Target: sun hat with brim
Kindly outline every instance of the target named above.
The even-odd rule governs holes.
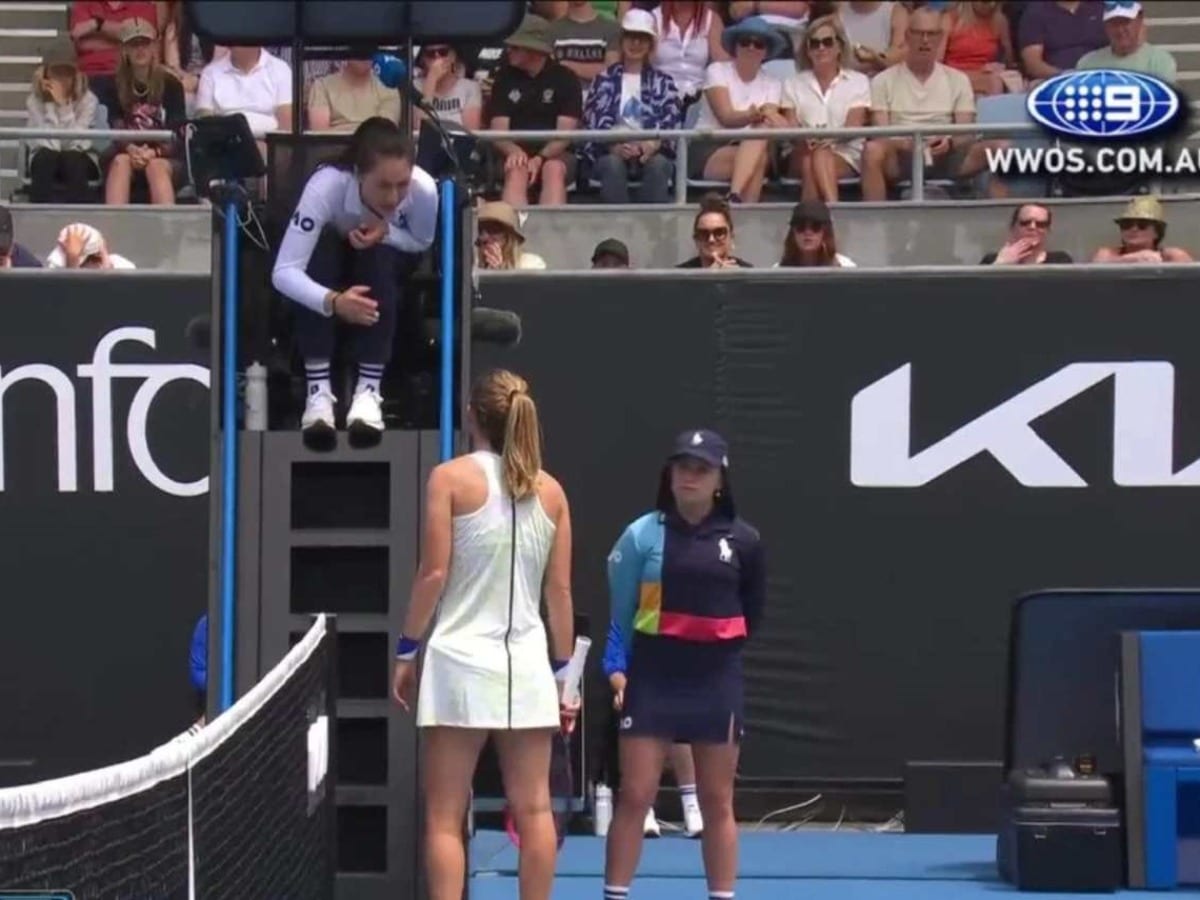
[[[521,48],[552,55],[554,51],[553,42],[550,37],[550,23],[542,17],[531,14],[526,16],[517,30],[504,41],[505,46]]]
[[[73,42],[68,38],[57,38],[43,48],[41,54],[41,65],[47,70],[54,67],[77,67],[77,53]]]
[[[737,42],[750,36],[764,40],[767,44],[767,59],[776,56],[782,52],[787,47],[786,38],[773,26],[761,17],[752,17],[741,21],[723,31],[721,39],[723,48],[732,56],[735,54]]]
[[[648,11],[641,9],[630,9],[623,16],[620,23],[622,33],[639,34],[647,36],[657,44],[658,34],[654,16]]]
[[[1143,221],[1153,221],[1166,225],[1165,213],[1161,202],[1157,197],[1149,195],[1141,195],[1131,199],[1119,215],[1113,221],[1118,224],[1124,221],[1136,220]]]
[[[126,21],[120,29],[120,42],[123,44],[140,39],[153,41],[157,39],[158,35],[155,25],[144,18],[134,18]]]
[[[505,201],[491,201],[481,205],[476,213],[477,224],[488,222],[501,225],[514,234],[520,242],[524,243],[525,237],[520,228],[519,218],[515,209]]]

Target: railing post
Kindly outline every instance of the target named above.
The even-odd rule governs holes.
[[[676,142],[675,179],[675,205],[680,206],[686,205],[687,199],[687,188],[689,161],[689,137],[681,136]]]
[[[911,178],[912,202],[923,202],[925,193],[925,167],[924,163],[925,147],[923,134],[919,132],[913,134],[911,160]]]

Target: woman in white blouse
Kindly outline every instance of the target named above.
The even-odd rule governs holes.
[[[653,66],[669,75],[675,83],[684,108],[699,99],[704,85],[705,72],[710,62],[727,61],[731,58],[722,46],[723,21],[706,3],[695,0],[664,0],[653,12],[658,37],[652,58]]]
[[[782,104],[791,123],[807,127],[836,128],[864,126],[867,122],[871,103],[869,78],[849,67],[854,52],[836,15],[829,15],[811,22],[797,53],[797,72],[784,83]],[[792,174],[802,179],[802,199],[837,202],[839,179],[857,176],[860,170],[863,138],[833,140],[803,139],[795,143],[791,161]]]

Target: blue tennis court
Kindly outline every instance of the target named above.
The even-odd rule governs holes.
[[[890,833],[809,831],[803,832],[745,832],[741,844],[741,874],[737,889],[738,897],[750,900],[967,900],[1018,891],[999,880],[995,863],[995,837],[991,835],[910,835]],[[695,900],[706,896],[699,842],[676,836],[646,841],[639,876],[631,888],[631,900]],[[511,900],[517,896],[517,852],[502,832],[479,832],[471,843],[471,900]],[[559,855],[558,874],[553,894],[554,900],[598,900],[602,892],[604,842],[599,837],[569,837]],[[1052,895],[1063,900],[1095,898],[1094,894],[1066,893]]]

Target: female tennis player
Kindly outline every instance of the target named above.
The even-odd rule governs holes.
[[[759,625],[765,601],[765,556],[758,532],[737,516],[730,486],[727,443],[714,431],[701,430],[682,433],[661,475],[656,509],[632,522],[618,540],[608,559],[612,620],[627,640],[628,669],[620,730],[621,786],[606,848],[605,900],[626,900],[640,858],[644,818],[656,795],[665,758],[673,742],[691,743],[694,756],[699,804],[704,818],[703,853],[710,900],[733,899],[737,865],[737,832],[733,809],[733,789],[743,725],[742,646]]]
[[[564,708],[556,675],[565,669],[574,645],[571,589],[571,524],[566,496],[558,482],[542,469],[538,412],[524,379],[503,370],[482,377],[473,387],[466,418],[475,452],[437,466],[428,479],[420,562],[404,627],[397,646],[393,683],[394,698],[408,710],[418,679],[414,662],[436,607],[438,618],[426,646],[417,699],[417,724],[423,732],[423,782],[426,817],[425,847],[430,900],[462,900],[465,873],[463,827],[477,760],[489,736],[493,738],[520,847],[520,897],[524,900],[549,900],[558,848],[550,794],[551,739],[556,728],[573,725],[579,703]],[[540,615],[540,594],[547,602],[551,648]]]
[[[271,278],[275,288],[295,303],[295,332],[307,375],[307,400],[300,424],[307,439],[327,443],[335,433],[334,402],[329,371],[337,337],[336,318],[346,322],[350,355],[358,367],[358,380],[346,418],[347,428],[356,438],[376,439],[384,429],[380,383],[392,352],[403,278],[433,242],[439,210],[435,179],[414,163],[414,148],[395,123],[377,116],[360,123],[341,158],[317,168],[308,180],[282,240]]]

